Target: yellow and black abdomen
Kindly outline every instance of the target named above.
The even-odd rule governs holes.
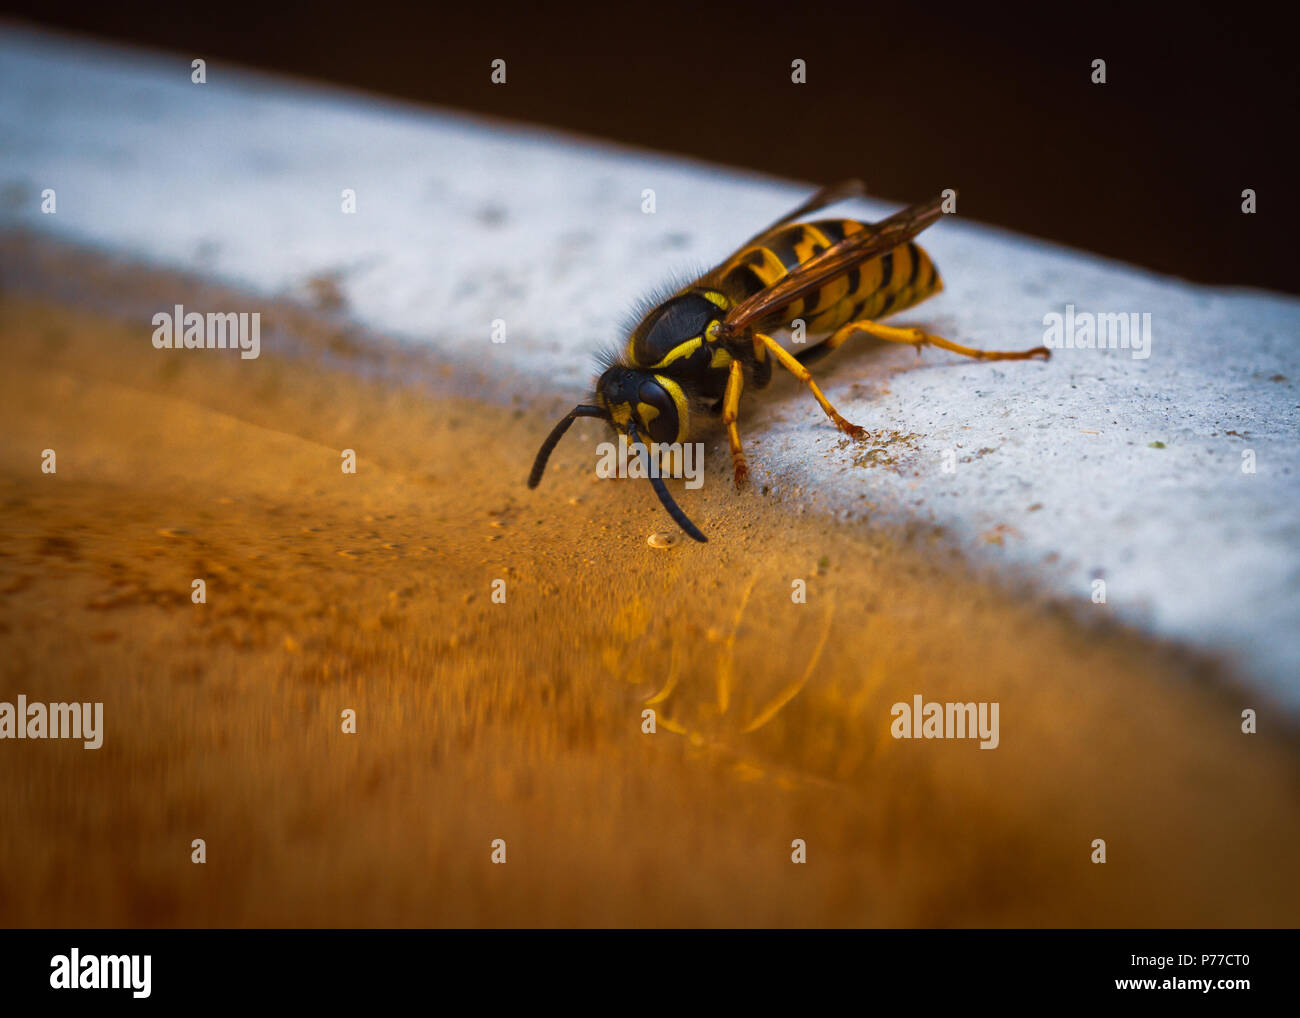
[[[871,259],[790,305],[775,322],[762,323],[765,329],[788,327],[797,319],[802,319],[808,336],[824,335],[853,320],[874,320],[909,308],[942,289],[942,282],[928,254],[914,242],[908,242],[883,255]],[[775,283],[795,267],[812,258],[844,239],[870,226],[850,219],[832,219],[782,226],[741,250],[711,274],[709,282],[736,304]]]

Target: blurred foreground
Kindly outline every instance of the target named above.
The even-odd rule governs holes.
[[[904,534],[803,516],[759,493],[734,494],[726,454],[713,457],[703,490],[677,493],[712,542],[653,550],[646,534],[670,527],[644,482],[592,481],[596,426],[577,425],[536,493],[522,483],[555,406],[513,411],[391,386],[266,351],[255,362],[217,351],[155,352],[147,328],[10,296],[0,307],[3,519],[0,699],[104,700],[106,736],[98,752],[59,742],[5,742],[0,807],[0,926],[994,925],[1293,926],[1300,915],[1300,769],[1275,713],[1261,712],[1261,735],[1240,734],[1241,697],[1211,665],[1135,637],[1111,620],[1090,627],[974,575],[927,526]],[[890,706],[924,699],[1000,702],[1001,745],[892,739]],[[653,698],[659,732],[642,734],[642,713]],[[191,839],[207,840],[207,865],[190,863]],[[57,475],[40,473],[42,449],[57,449]],[[193,578],[207,578],[207,604],[190,603]],[[339,732],[344,708],[357,710],[357,735]],[[358,451],[358,473],[341,473],[342,449]],[[791,840],[807,842],[807,865],[791,864]],[[1090,863],[1094,838],[1106,839],[1108,863]],[[490,863],[495,838],[508,843],[507,865]],[[795,578],[807,581],[807,604],[790,601]],[[492,580],[506,580],[507,603],[492,603]]]

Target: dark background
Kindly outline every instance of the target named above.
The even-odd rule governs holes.
[[[874,194],[904,203],[958,187],[963,215],[1204,282],[1255,285],[1296,293],[1293,139],[1297,128],[1297,44],[1291,17],[1230,3],[1149,9],[1099,4],[1046,7],[972,3],[944,11],[925,4],[617,3],[590,9],[471,1],[396,9],[373,3],[297,6],[141,4],[85,9],[8,3],[6,12],[42,24],[202,56],[447,106],[523,120],[811,182],[862,176]],[[792,85],[789,66],[796,56],[808,61],[807,85]],[[508,85],[490,84],[490,61],[507,60]],[[1108,84],[1091,84],[1092,59],[1106,59]],[[1258,214],[1241,214],[1241,191],[1257,191]]]

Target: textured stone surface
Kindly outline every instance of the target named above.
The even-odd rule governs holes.
[[[592,349],[615,338],[632,300],[667,277],[713,261],[806,195],[808,189],[544,132],[294,85],[209,63],[207,84],[191,84],[189,56],[163,57],[89,47],[10,28],[0,34],[0,220],[166,266],[207,274],[264,295],[306,295],[325,278],[358,322],[457,357],[487,357],[519,374],[532,391],[577,397],[589,380]],[[844,415],[877,434],[873,446],[847,446],[802,392],[787,383],[743,411],[754,479],[805,503],[848,515],[933,522],[972,553],[1063,597],[1089,602],[1094,577],[1107,582],[1108,613],[1229,657],[1277,698],[1300,707],[1300,458],[1296,445],[1300,301],[1264,293],[1203,288],[952,218],[923,236],[948,285],[945,292],[900,319],[981,348],[1022,348],[1042,342],[1045,315],[1065,311],[1150,313],[1153,347],[1145,360],[1126,350],[1062,350],[1048,363],[977,364],[939,351],[851,344],[817,368]],[[892,210],[877,202],[843,206],[843,212],[870,219]],[[341,189],[356,189],[358,214],[340,214]],[[40,215],[39,193],[57,190],[58,212]],[[488,342],[493,319],[506,322],[507,343]],[[646,188],[655,191],[656,213],[641,212]],[[1255,455],[1256,473],[1242,472],[1246,451]],[[942,470],[949,449],[956,471]]]

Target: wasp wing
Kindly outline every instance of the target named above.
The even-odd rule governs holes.
[[[781,227],[828,206],[850,198],[866,197],[866,185],[861,179],[851,179],[820,189],[805,202],[752,237],[743,244],[736,253],[758,244],[763,238]]]
[[[803,203],[750,238],[719,264],[694,280],[693,286],[716,284],[719,274],[742,253],[756,246],[763,246],[771,235],[781,228],[825,207],[847,199],[866,196],[866,185],[861,179],[850,179],[820,189]]]
[[[844,239],[790,271],[774,283],[733,307],[724,318],[720,328],[722,336],[734,336],[764,322],[802,297],[808,295],[867,261],[890,251],[913,238],[940,217],[944,200],[943,196],[909,207]],[[806,214],[802,207],[797,214]]]

